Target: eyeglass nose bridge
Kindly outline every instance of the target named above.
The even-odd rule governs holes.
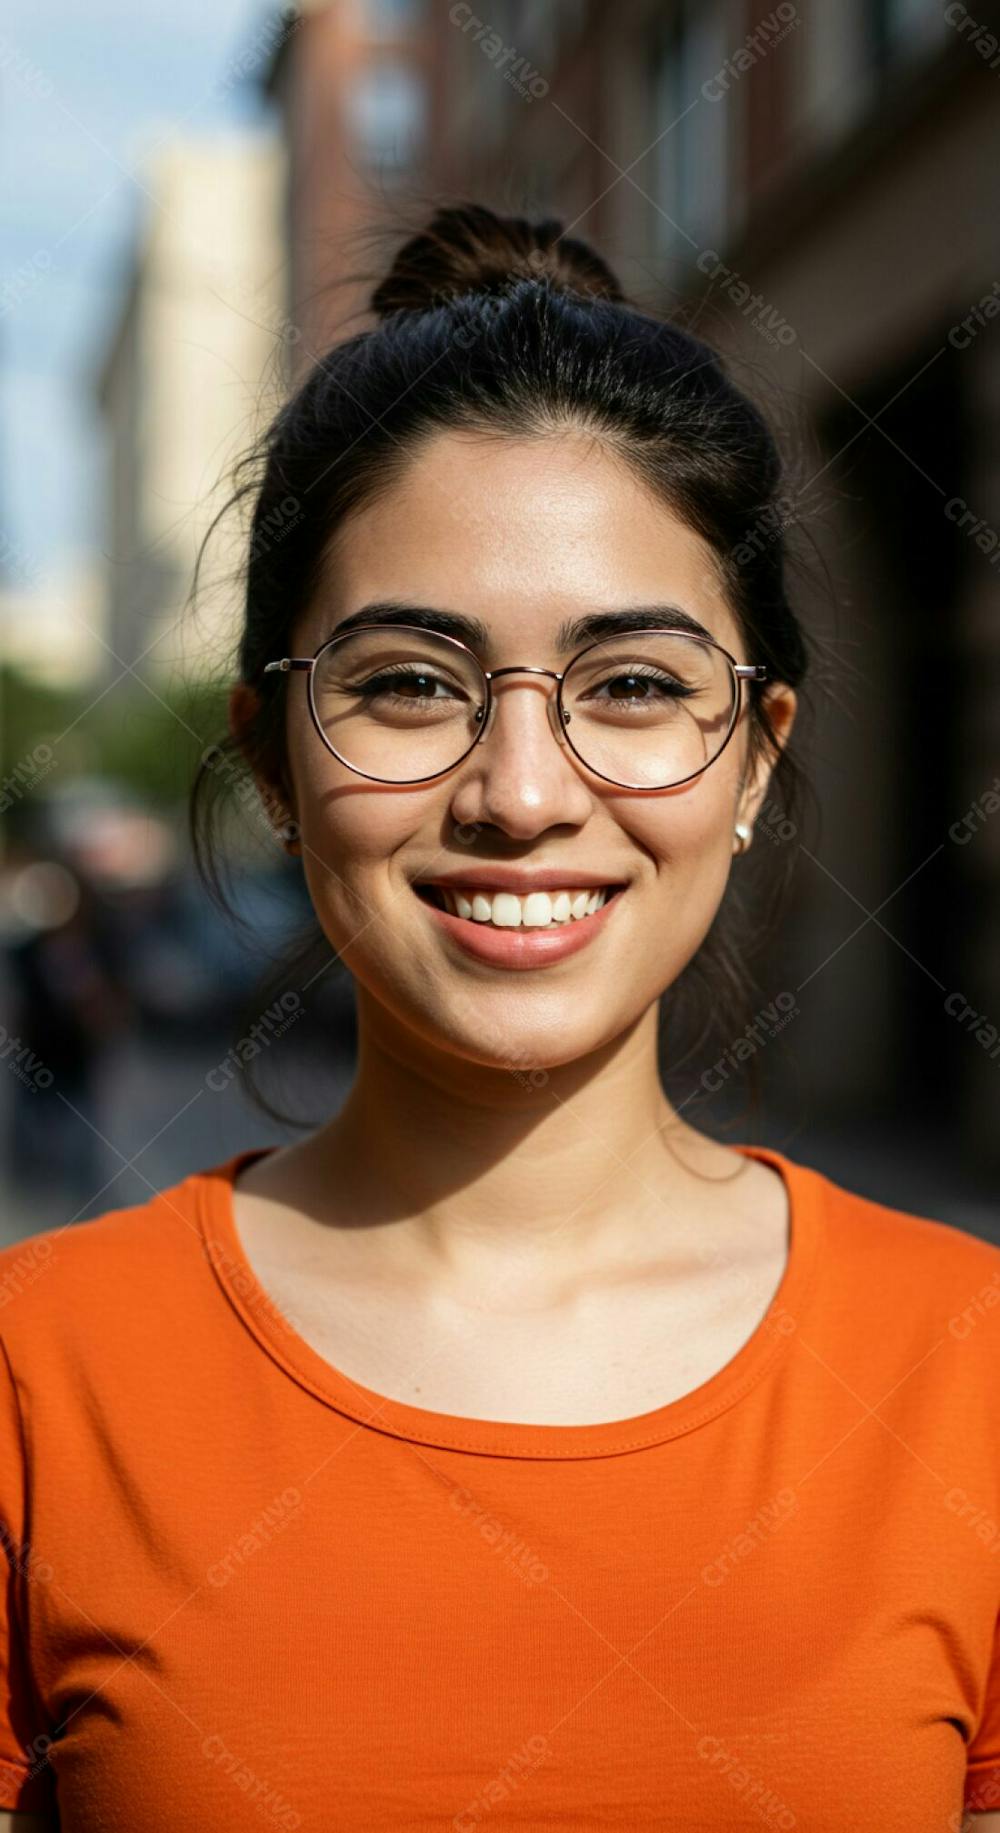
[[[554,680],[560,687],[564,678],[563,674],[534,665],[509,665],[499,669],[482,671],[487,683],[487,704],[485,709],[477,709],[475,719],[483,721],[474,741],[478,746],[486,738],[493,725],[497,702],[492,692],[492,683],[503,676],[518,673],[529,673]],[[551,729],[558,744],[565,749],[567,743],[563,726],[569,723],[570,715],[561,710],[559,691],[547,696],[547,712]]]

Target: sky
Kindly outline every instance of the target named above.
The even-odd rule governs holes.
[[[54,578],[103,544],[105,442],[94,394],[97,373],[113,332],[129,267],[129,252],[150,200],[141,161],[144,148],[176,132],[209,133],[268,124],[270,117],[259,91],[259,74],[278,7],[248,0],[86,0],[9,0],[0,32],[0,488],[0,580],[19,585]]]

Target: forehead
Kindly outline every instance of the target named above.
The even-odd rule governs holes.
[[[447,431],[426,439],[380,498],[346,517],[327,551],[320,585],[303,632],[314,648],[346,617],[373,600],[398,599],[467,613],[487,626],[491,659],[499,660],[512,643],[554,643],[558,628],[575,615],[629,605],[672,604],[687,611],[734,654],[739,654],[739,629],[725,596],[716,558],[708,544],[593,435],[573,431],[526,439]]]

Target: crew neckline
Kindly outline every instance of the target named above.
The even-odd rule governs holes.
[[[197,1217],[208,1260],[224,1293],[255,1340],[293,1380],[325,1404],[359,1424],[414,1443],[481,1454],[522,1458],[577,1458],[621,1454],[662,1443],[705,1425],[743,1398],[786,1353],[813,1287],[824,1226],[827,1179],[772,1147],[739,1144],[732,1149],[777,1168],[785,1183],[789,1210],[789,1241],[784,1273],[765,1316],[730,1360],[690,1392],[635,1416],[584,1424],[526,1423],[448,1414],[395,1400],[362,1385],[331,1364],[298,1333],[261,1284],[246,1253],[236,1225],[232,1186],[244,1167],[280,1148],[270,1146],[247,1149],[196,1175]]]

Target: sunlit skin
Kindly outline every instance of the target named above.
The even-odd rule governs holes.
[[[775,1172],[707,1139],[672,1110],[656,1068],[658,999],[693,957],[714,920],[733,862],[735,821],[751,823],[767,792],[766,764],[749,780],[746,713],[721,757],[698,777],[670,791],[641,795],[597,779],[554,738],[544,702],[556,684],[519,674],[499,681],[493,730],[451,773],[421,786],[383,786],[354,774],[326,750],[308,714],[305,674],[284,675],[291,796],[284,799],[301,832],[303,870],[320,925],[357,980],[360,1047],[356,1079],[343,1110],[305,1139],[250,1168],[239,1184],[310,1223],[342,1225],[354,1257],[471,1295],[503,1290],[503,1304],[528,1306],[624,1269],[689,1263],[692,1221],[735,1257],[754,1209],[774,1208]],[[526,662],[563,670],[554,632],[567,617],[628,604],[672,602],[694,613],[739,662],[750,662],[707,545],[593,438],[575,431],[521,440],[442,432],[421,445],[400,482],[341,526],[315,600],[293,630],[286,653],[310,656],[342,619],[374,599],[399,598],[480,617],[492,633],[484,667]],[[412,890],[411,880],[498,861],[600,871],[629,885],[603,935],[568,959],[529,971],[509,971],[465,957],[444,937]],[[774,725],[786,739],[795,713],[795,693],[777,683],[768,687]],[[234,732],[252,705],[252,689],[235,687],[229,709]]]

